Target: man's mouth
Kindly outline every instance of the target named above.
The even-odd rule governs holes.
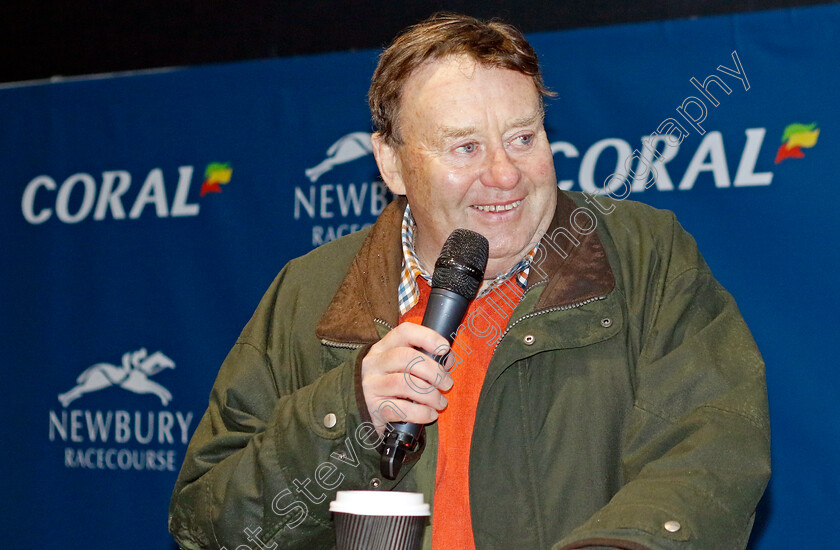
[[[516,201],[502,205],[472,205],[472,207],[479,210],[483,212],[501,212],[511,210],[519,206],[522,202],[522,200],[518,200]]]

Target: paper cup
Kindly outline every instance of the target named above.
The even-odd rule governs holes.
[[[336,500],[330,503],[330,510],[333,514],[335,524],[337,541],[337,550],[419,550],[422,545],[423,533],[430,510],[429,505],[423,502],[423,494],[391,491],[339,491],[336,496]]]

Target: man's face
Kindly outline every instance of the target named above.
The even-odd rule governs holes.
[[[374,135],[374,150],[382,175],[392,192],[406,195],[416,222],[415,249],[425,267],[431,271],[447,237],[455,228],[466,228],[484,235],[491,245],[486,277],[493,277],[515,265],[547,229],[556,206],[556,179],[551,151],[544,129],[539,95],[531,78],[512,70],[483,67],[467,57],[451,57],[423,65],[408,79],[403,90],[399,122],[403,144],[392,147]]]

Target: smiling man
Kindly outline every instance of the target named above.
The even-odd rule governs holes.
[[[769,473],[769,433],[763,362],[731,296],[719,285],[673,214],[634,203],[559,191],[543,122],[545,90],[534,51],[516,28],[444,13],[407,30],[382,54],[368,94],[374,123],[373,150],[383,179],[397,197],[371,228],[335,241],[289,263],[278,276],[222,366],[206,412],[190,444],[170,506],[170,530],[183,548],[332,548],[335,540],[328,505],[339,489],[422,491],[434,509],[423,547],[443,550],[531,548],[724,549],[745,547]],[[429,275],[447,237],[456,227],[477,231],[490,241],[486,279],[466,318],[483,320],[460,329],[452,347],[458,359],[441,368],[432,361],[417,362],[418,349],[433,352],[447,343],[442,336],[420,325],[429,295]],[[379,474],[378,438],[394,420],[426,424],[425,438],[394,481]]]

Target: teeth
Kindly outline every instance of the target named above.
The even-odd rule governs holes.
[[[481,211],[486,212],[500,212],[510,210],[519,206],[523,202],[520,200],[506,205],[474,205],[473,207]]]

